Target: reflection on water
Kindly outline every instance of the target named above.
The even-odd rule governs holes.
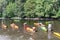
[[[20,24],[19,23],[17,23],[20,26],[20,29],[16,31],[12,31],[11,29],[3,30],[0,28],[0,40],[48,40],[48,38],[47,38],[47,33],[41,31],[39,31],[33,34],[32,36],[30,33],[24,32],[24,30],[23,30],[23,26],[20,26]],[[60,30],[59,27],[60,25],[58,25],[60,22],[58,23],[58,22],[55,22],[55,24],[54,24],[54,30],[60,32],[59,30]],[[51,40],[60,40],[60,39],[57,38],[56,37],[52,36],[52,39]],[[10,23],[9,22],[5,22],[5,24],[7,24],[9,26]],[[22,24],[22,23],[21,23]],[[8,30],[9,30],[9,31]]]
[[[9,36],[7,35],[0,35],[0,40],[11,40]]]
[[[37,32],[32,35],[28,33],[24,33],[20,31],[21,32],[17,32],[13,31],[12,32],[8,31],[0,31],[0,40],[48,40],[47,37],[47,33],[45,33],[41,31]],[[56,40],[54,39],[56,38],[52,39],[52,40]]]

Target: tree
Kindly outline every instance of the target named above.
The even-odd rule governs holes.
[[[10,17],[17,17],[15,16],[20,17],[31,17],[29,18],[33,17],[31,18],[36,17],[48,17],[52,18],[50,17],[55,18],[60,17],[60,0],[1,0],[0,3],[0,16],[1,18],[1,14],[3,17],[7,17],[5,16]],[[3,13],[3,16],[2,14]]]
[[[24,5],[25,16],[30,17],[35,17],[35,5],[36,7],[35,1],[37,0],[27,0],[25,4]]]
[[[39,18],[40,17],[42,16],[47,17],[51,17],[55,15],[56,13],[57,8],[54,8],[54,6],[57,2],[57,0],[27,0],[24,6],[25,15],[29,17],[35,17],[36,14]]]
[[[7,5],[7,1],[5,0],[0,0],[0,17],[2,17],[4,15],[2,14],[5,9],[6,5]]]
[[[39,16],[38,17],[44,16],[44,15],[45,11],[44,13],[45,10],[43,2],[44,4],[44,0],[37,0],[35,1],[36,5],[35,10],[35,14]]]
[[[17,13],[19,17],[22,17],[24,14],[24,9],[23,5],[24,7],[24,2],[21,1],[23,0],[16,0],[15,2],[17,5]]]
[[[7,4],[6,11],[5,9],[3,13],[4,17],[6,16],[10,17],[14,17],[16,10],[16,5],[17,7],[16,3],[14,3],[10,2],[8,6]]]
[[[59,17],[60,19],[60,7],[57,13],[56,14],[57,19]]]
[[[36,1],[37,7],[36,5],[36,10],[38,10],[36,14],[41,17],[42,16],[47,17],[51,17],[55,15],[56,13],[56,11],[54,7],[52,6],[55,5],[57,2],[57,0],[38,0]]]

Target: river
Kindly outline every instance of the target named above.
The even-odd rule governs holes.
[[[19,22],[15,22],[17,26],[18,25],[19,26],[19,30],[13,30],[15,31],[11,30],[10,26],[11,22],[14,22],[10,20],[5,20],[3,21],[5,25],[6,24],[8,26],[7,30],[3,30],[2,31],[1,26],[0,27],[0,40],[48,40],[48,38],[47,33],[40,31],[33,33],[24,32],[23,27],[23,23],[26,22],[29,24],[27,25],[34,26],[33,23],[34,22],[43,22],[43,23],[47,21],[42,21],[38,20],[40,21],[27,20],[19,20]],[[55,30],[53,31],[60,32],[60,21],[52,21],[53,25],[52,23],[53,27],[51,27]],[[60,40],[60,39],[59,39],[52,35],[51,40]],[[0,25],[1,25],[2,20],[0,20]]]

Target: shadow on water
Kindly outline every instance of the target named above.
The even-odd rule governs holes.
[[[27,24],[31,26],[31,27],[35,25],[32,24],[35,22],[43,22],[44,23],[46,21],[38,21],[26,20],[20,20],[19,22],[15,22],[12,20],[8,20],[10,21],[6,20],[2,21],[8,26],[8,29],[6,30],[2,30],[0,27],[0,40],[48,40],[47,35],[47,33],[40,31],[39,31],[35,33],[34,32],[32,36],[30,33],[24,32],[23,27],[23,23],[25,22],[29,23]],[[52,27],[55,31],[60,32],[59,30],[60,30],[59,28],[60,24],[59,26],[60,22],[60,21],[53,21],[53,27]],[[19,26],[19,30],[12,31],[11,26],[10,28],[10,23],[11,25],[12,21]],[[58,38],[52,37],[52,40],[60,40]],[[0,24],[1,26],[1,22],[0,20]]]

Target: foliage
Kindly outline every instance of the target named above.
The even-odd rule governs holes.
[[[60,17],[60,0],[0,0],[0,17],[7,17],[5,16],[10,17],[22,17],[26,16],[30,18],[33,17],[31,18],[38,17],[51,17],[49,18],[53,17],[51,18],[56,18]]]
[[[35,5],[35,0],[27,0],[24,6],[25,15],[28,17],[34,17],[35,12],[35,8],[36,4]]]
[[[4,15],[2,14],[5,9],[6,5],[7,5],[7,1],[5,0],[0,0],[0,17],[2,17]]]
[[[24,10],[23,5],[25,4],[20,1],[22,0],[18,0],[15,2],[17,5],[17,11],[16,9],[17,13],[16,15],[19,17],[20,17],[24,16],[22,15]]]
[[[4,12],[4,16],[6,16],[10,17],[14,16],[16,11],[16,6],[18,6],[14,3],[12,3],[10,2],[8,6],[7,4],[6,10]]]

